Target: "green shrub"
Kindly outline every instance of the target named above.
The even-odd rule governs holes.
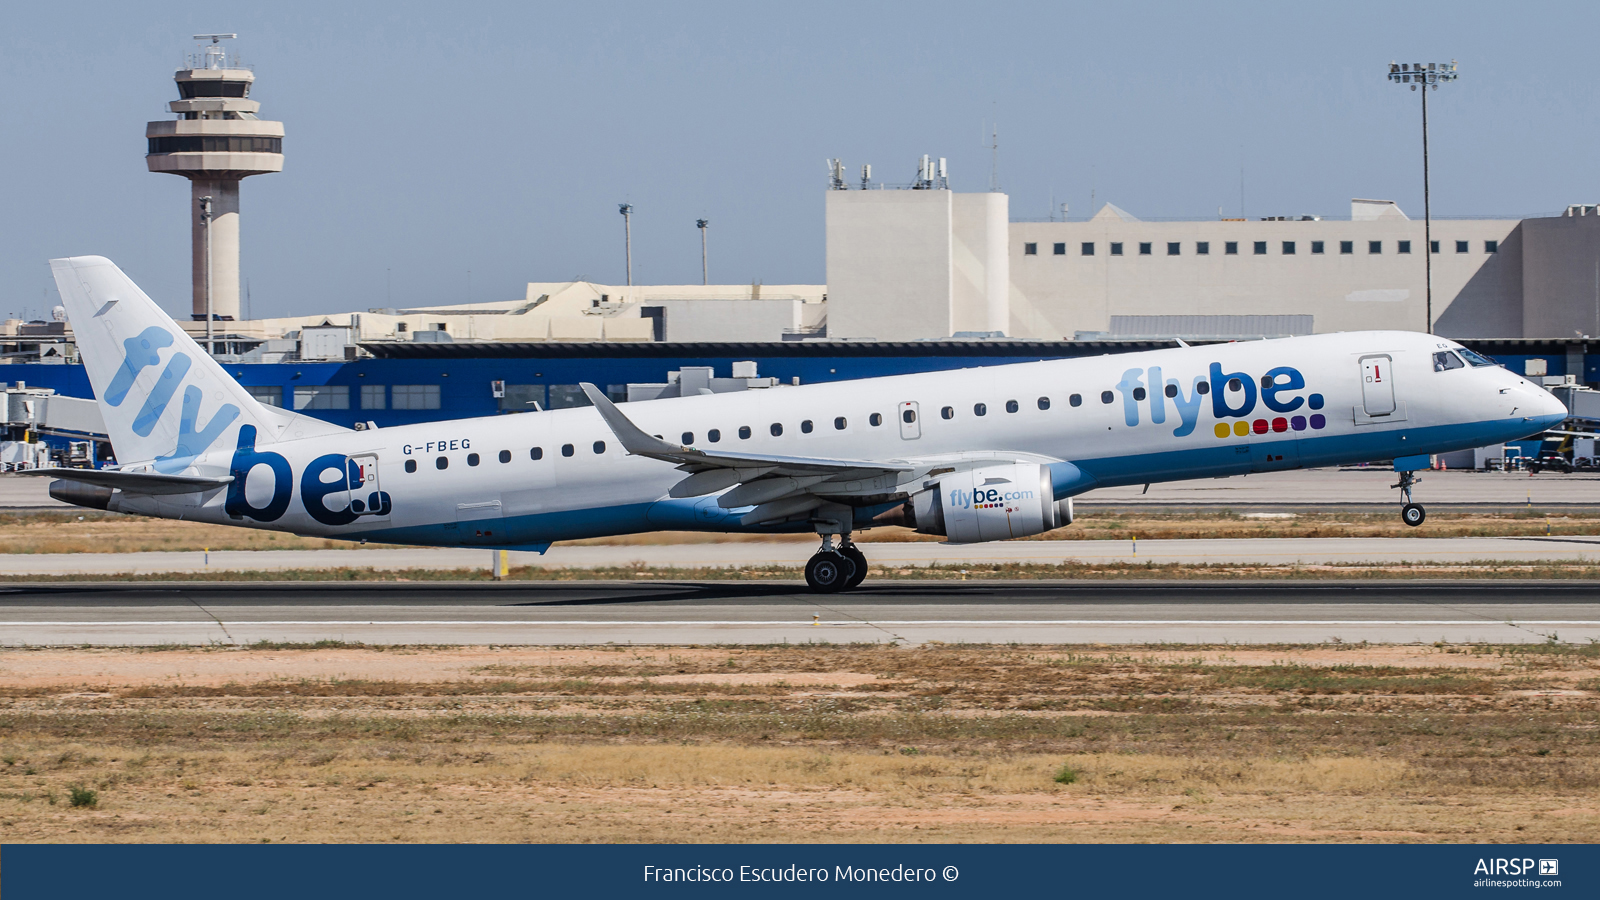
[[[1054,776],[1054,781],[1059,784],[1068,785],[1075,783],[1079,777],[1079,772],[1069,765],[1063,765]]]
[[[95,808],[98,803],[98,792],[80,785],[73,785],[69,787],[70,805],[76,808]]]

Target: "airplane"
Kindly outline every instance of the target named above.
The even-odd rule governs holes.
[[[804,568],[809,588],[822,593],[853,589],[866,577],[868,562],[851,537],[874,526],[900,525],[959,544],[1034,536],[1073,522],[1072,497],[1099,488],[1392,460],[1406,525],[1420,526],[1427,514],[1411,493],[1431,454],[1521,439],[1559,424],[1568,412],[1551,393],[1448,338],[1398,331],[1339,333],[1177,348],[618,404],[587,383],[588,407],[387,427],[348,428],[258,402],[109,260],[92,256],[51,260],[52,270],[119,465],[102,471],[49,468],[51,496],[82,507],[363,542],[544,551],[557,541],[663,530],[773,533],[814,531],[822,545]]]

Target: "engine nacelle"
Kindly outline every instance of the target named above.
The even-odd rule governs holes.
[[[1034,463],[1002,464],[984,466],[944,476],[933,487],[914,496],[912,502],[916,530],[922,533],[944,535],[953,543],[975,543],[1036,535],[1071,523],[1073,516],[1071,498],[1058,502],[1054,500],[1051,475],[1048,468]]]

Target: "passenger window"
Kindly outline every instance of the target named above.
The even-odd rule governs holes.
[[[440,470],[444,470],[448,468],[448,457],[441,456],[436,458],[436,468]]]
[[[594,441],[592,449],[595,454],[603,454],[606,449],[606,445],[604,441]]]
[[[1438,372],[1465,367],[1465,363],[1454,353],[1449,351],[1441,351],[1433,354],[1434,370]]]
[[[953,419],[954,415],[953,407],[948,406],[941,408],[941,417],[946,420]]]
[[[716,443],[720,441],[720,430],[716,429],[710,429],[707,433],[707,440],[711,443]]]
[[[537,461],[542,459],[543,452],[541,447],[532,447],[530,450],[530,459]]]
[[[1231,378],[1227,384],[1227,389],[1231,392],[1238,392],[1242,390],[1242,382],[1237,378]]]
[[[1197,384],[1196,389],[1199,394],[1204,395],[1209,394],[1211,388],[1209,381],[1202,381]]]
[[[1101,398],[1103,404],[1111,404],[1114,400],[1114,395],[1112,391],[1102,391]]]
[[[1142,401],[1146,399],[1147,393],[1145,388],[1141,387],[1135,387],[1132,393],[1133,398],[1137,401]]]
[[[474,467],[478,466],[480,462],[480,456],[476,453],[468,453],[467,460],[469,466]]]
[[[834,421],[834,426],[836,430],[845,430],[847,426],[847,421],[845,417],[837,417]]]
[[[783,435],[783,426],[779,423],[772,423],[769,430],[772,436],[777,437]]]
[[[974,405],[973,411],[975,416],[981,417],[986,415],[987,409],[986,404],[978,403]]]
[[[1178,388],[1176,384],[1169,384],[1166,385],[1164,392],[1166,397],[1171,398],[1177,397],[1178,393]]]
[[[813,432],[813,421],[808,419],[809,420],[803,420],[801,424],[801,432],[808,434]]]
[[[1079,407],[1082,403],[1082,398],[1081,394],[1074,393],[1069,396],[1069,405],[1073,407]]]
[[[574,445],[570,444],[564,444],[561,449],[562,457],[571,457],[574,455],[575,451]]]
[[[503,464],[511,462],[512,455],[509,450],[500,450],[498,456],[499,462]]]
[[[1037,401],[1037,405],[1040,410],[1049,410],[1051,403],[1048,397],[1040,396]]]
[[[738,431],[738,435],[740,439],[749,439],[753,433],[749,426],[741,426]]]
[[[408,473],[415,473],[417,470],[417,462],[413,459],[409,459],[405,461],[405,471]]]
[[[1265,375],[1260,378],[1262,389],[1270,389],[1273,385],[1274,379],[1270,376]]]
[[[694,442],[694,436],[692,432],[684,432],[681,436],[681,443],[684,445],[692,445]]]
[[[905,424],[913,424],[916,420],[916,411],[908,408],[902,412],[902,419]]]
[[[878,413],[872,413],[869,418],[869,424],[874,427],[881,426],[883,419],[882,415]]]
[[[1019,405],[1017,401],[1013,400],[1008,400],[1005,405],[1005,408],[1008,413],[1016,413],[1019,409]]]

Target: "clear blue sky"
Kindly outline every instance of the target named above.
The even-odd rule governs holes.
[[[999,177],[1015,218],[1043,218],[1061,201],[1082,217],[1093,196],[1149,218],[1239,215],[1243,174],[1246,215],[1347,214],[1351,196],[1389,198],[1421,216],[1418,95],[1384,80],[1388,61],[1461,61],[1461,80],[1431,95],[1434,203],[1437,215],[1528,215],[1596,201],[1597,94],[1588,73],[1600,12],[1593,3],[990,3],[415,3],[19,3],[0,37],[0,314],[52,306],[46,258],[92,253],[112,257],[170,311],[188,311],[188,183],[145,171],[143,129],[176,95],[171,76],[199,31],[238,31],[234,47],[255,69],[262,116],[286,123],[285,172],[249,178],[243,186],[243,267],[256,316],[467,301],[478,301],[518,298],[529,280],[623,281],[621,201],[633,202],[636,282],[699,282],[698,217],[709,217],[713,282],[822,283],[824,159],[837,156],[890,182],[910,181],[920,153],[948,157],[955,190],[987,190],[991,166],[984,127],[999,124]]]

